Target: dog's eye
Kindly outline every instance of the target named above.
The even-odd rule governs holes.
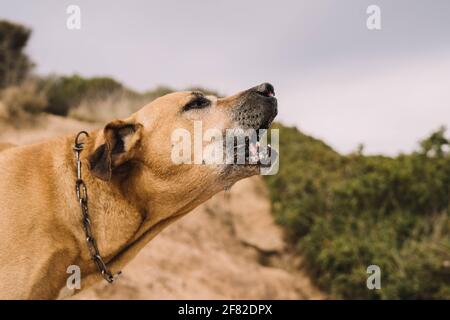
[[[207,99],[203,97],[199,97],[191,101],[183,107],[183,111],[185,111],[193,109],[201,109],[209,106],[210,105],[210,101]]]

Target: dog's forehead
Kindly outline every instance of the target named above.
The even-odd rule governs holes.
[[[159,115],[170,116],[171,113],[175,116],[179,109],[193,99],[198,93],[191,91],[183,91],[179,92],[176,92],[165,95],[154,100],[139,110],[136,114],[136,120],[145,126],[150,126],[153,122]]]
[[[163,96],[156,99],[152,102],[149,104],[154,105],[155,105],[163,107],[171,107],[182,106],[184,105],[197,95],[198,95],[198,92],[188,91],[183,91],[179,92],[174,92]]]

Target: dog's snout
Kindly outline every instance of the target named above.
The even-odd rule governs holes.
[[[262,83],[254,88],[256,92],[262,95],[267,97],[271,97],[275,96],[275,93],[273,85],[269,83]]]
[[[277,100],[275,96],[274,86],[269,83],[262,83],[243,92],[239,96],[233,114],[234,118],[242,128],[267,129],[277,114]]]

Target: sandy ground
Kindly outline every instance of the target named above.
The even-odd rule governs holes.
[[[220,193],[185,217],[180,221],[170,226],[145,247],[133,261],[125,268],[119,281],[112,285],[102,282],[74,296],[73,299],[321,299],[326,297],[311,284],[310,280],[302,269],[302,258],[290,253],[283,239],[282,230],[274,223],[270,210],[270,205],[266,188],[260,176],[238,182],[230,191]],[[96,128],[100,125],[84,123],[71,119],[50,116],[42,116],[26,127],[18,128],[4,122],[0,122],[0,142],[8,142],[18,144],[28,144],[58,135]]]

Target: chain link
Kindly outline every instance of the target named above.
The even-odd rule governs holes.
[[[101,256],[95,239],[92,232],[90,218],[89,220],[88,199],[87,187],[82,178],[82,165],[80,157],[80,153],[84,148],[84,143],[80,143],[79,139],[82,134],[89,138],[87,131],[82,131],[77,134],[73,149],[75,152],[76,159],[77,177],[76,184],[75,182],[76,195],[80,205],[82,216],[82,222],[86,237],[86,240],[91,258],[94,262],[105,280],[109,283],[113,283],[121,273],[121,271],[113,275],[109,270]]]

